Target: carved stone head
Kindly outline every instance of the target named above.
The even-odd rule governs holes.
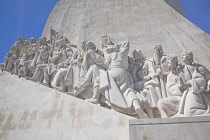
[[[162,56],[163,54],[163,50],[161,45],[154,45],[153,49],[153,53],[157,54]]]
[[[182,54],[182,61],[187,65],[191,65],[194,61],[193,57],[193,53],[191,52],[185,52],[183,53]]]
[[[32,36],[29,40],[31,44],[36,43],[36,39],[33,37]]]
[[[27,45],[29,45],[31,43],[27,40],[25,40],[24,44]]]
[[[114,44],[111,40],[110,36],[108,35],[102,35],[104,36],[100,36],[101,40],[101,44],[102,48],[105,47],[107,47],[109,45],[114,45]]]
[[[47,44],[43,46],[43,51],[48,51],[49,50],[49,46]]]
[[[73,52],[73,51],[70,47],[66,49],[67,52],[67,56],[70,57],[72,56]]]
[[[41,45],[46,43],[47,42],[47,38],[45,37],[40,37],[39,40],[39,42]]]
[[[20,36],[19,35],[17,39],[22,43],[25,42],[26,39]]]
[[[96,47],[94,43],[89,41],[86,43],[86,47],[88,51],[89,50],[91,49],[96,50]]]
[[[167,54],[166,62],[168,66],[169,70],[176,70],[176,69],[178,65],[178,59],[176,55],[172,54],[168,55]]]
[[[142,50],[137,49],[135,50],[134,50],[132,54],[133,54],[133,58],[136,60],[140,59],[141,61],[143,59],[143,55],[141,51]]]
[[[156,65],[160,65],[160,62],[163,55],[163,50],[161,45],[154,45],[153,50],[153,57]]]

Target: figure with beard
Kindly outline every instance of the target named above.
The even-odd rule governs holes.
[[[152,115],[155,110],[157,110],[157,104],[158,100],[159,100],[166,97],[166,90],[165,85],[166,81],[166,77],[167,76],[163,75],[161,67],[161,60],[163,56],[163,50],[161,45],[155,45],[153,49],[153,57],[145,61],[145,63],[143,67],[145,76],[144,78],[145,82],[143,88],[143,95],[147,98],[148,102],[147,113],[151,115],[149,116],[154,116]]]

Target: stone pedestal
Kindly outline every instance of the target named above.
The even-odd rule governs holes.
[[[6,72],[0,72],[0,139],[3,140],[129,140],[129,125],[128,120],[133,118],[119,113],[82,100],[71,96],[66,94],[25,79],[21,78],[20,79],[15,75],[11,75]]]
[[[210,128],[210,116],[204,116],[200,117],[192,117],[178,118],[160,119],[156,119],[136,120],[131,120],[129,121],[130,129],[130,140],[209,140],[210,138],[210,132],[209,134]]]

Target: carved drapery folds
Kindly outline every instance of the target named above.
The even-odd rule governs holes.
[[[48,41],[46,37],[42,37],[37,41],[33,38],[27,40],[22,37],[18,37],[18,41],[15,42],[4,59],[5,62],[2,69],[32,81],[38,82],[49,87],[59,90],[65,93],[85,100],[95,104],[99,104],[104,107],[129,115],[139,118],[156,118],[160,117],[165,118],[170,117],[193,116],[206,115],[210,113],[210,95],[209,91],[210,85],[210,71],[200,64],[194,63],[192,52],[184,52],[182,55],[182,64],[178,62],[178,57],[172,54],[164,55],[162,45],[154,45],[153,50],[153,56],[150,58],[145,58],[140,50],[134,50],[132,53],[133,56],[128,56],[130,45],[128,41],[121,42],[116,44],[112,42],[110,36],[106,35],[100,37],[103,51],[98,49],[94,43],[90,41],[82,41],[80,47],[74,45],[65,37],[58,34],[55,30],[51,29],[51,36]]]

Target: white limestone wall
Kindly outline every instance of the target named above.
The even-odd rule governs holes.
[[[26,80],[10,74],[6,72],[0,72],[0,139],[3,140],[129,140],[129,134],[128,121],[131,117],[124,115],[102,107],[84,101],[54,90],[44,86],[31,81]]]
[[[138,119],[129,121],[130,127],[130,140],[209,140],[210,136],[209,129],[210,131],[210,116],[199,116],[195,117],[184,117],[170,118],[148,119],[142,120]]]
[[[185,51],[192,51],[194,54],[196,62],[204,64],[206,67],[210,68],[210,36],[182,16],[176,11],[183,12],[181,7],[179,8],[180,4],[178,0],[172,2],[171,0],[100,0],[60,0],[52,11],[48,19],[43,32],[43,36],[49,36],[49,31],[51,27],[68,37],[72,43],[77,44],[83,40],[90,40],[96,43],[100,48],[100,42],[99,35],[108,34],[113,38],[113,42],[118,42],[126,40],[129,40],[131,45],[131,51],[137,48],[142,50],[145,56],[151,56],[152,52],[151,51],[154,44],[162,44],[165,54],[169,54],[173,53],[179,56]],[[177,11],[172,8],[173,6]]]

